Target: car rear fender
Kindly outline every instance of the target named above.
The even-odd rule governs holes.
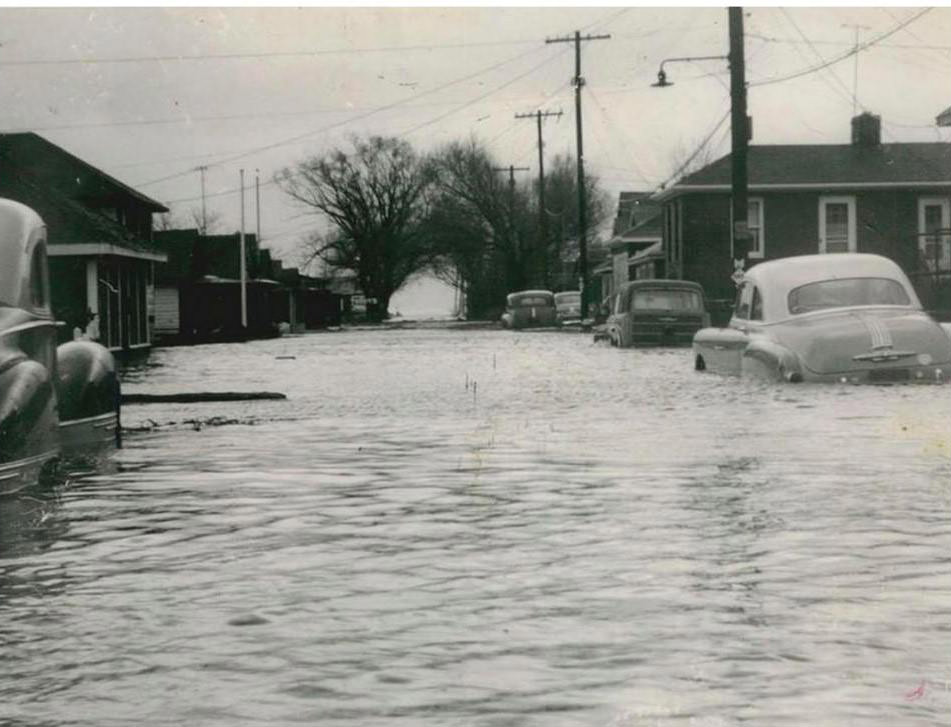
[[[803,378],[801,363],[796,355],[786,347],[772,340],[762,337],[757,337],[752,339],[744,351],[741,364],[743,375],[778,381],[801,382]]]

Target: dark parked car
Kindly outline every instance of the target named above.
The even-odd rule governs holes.
[[[539,290],[528,290],[510,293],[507,297],[506,309],[501,318],[504,327],[513,329],[535,327],[550,327],[556,325],[556,312],[554,296],[551,291]]]
[[[710,325],[709,315],[706,310],[702,287],[696,283],[680,280],[643,279],[623,284],[614,299],[614,305],[606,324],[607,334],[613,345],[621,347],[640,346],[687,346],[692,344],[694,335],[699,330]]]
[[[581,310],[580,291],[562,291],[554,294],[556,310],[556,317],[558,325],[576,325],[580,324],[582,319]]]

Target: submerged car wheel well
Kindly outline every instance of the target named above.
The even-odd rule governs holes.
[[[702,355],[697,354],[695,358],[695,370],[702,371],[706,370],[706,364],[704,360]]]

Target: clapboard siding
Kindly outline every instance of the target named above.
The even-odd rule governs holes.
[[[180,324],[179,293],[177,288],[165,287],[155,287],[155,320],[154,329],[157,334],[178,334]]]

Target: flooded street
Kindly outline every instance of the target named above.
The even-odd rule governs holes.
[[[384,330],[318,334],[254,343],[157,350],[124,377],[126,392],[270,390],[287,393],[287,401],[125,407],[125,449],[61,485],[0,502],[0,719],[3,725],[325,725],[329,726],[676,725],[932,725],[946,722],[951,703],[951,388],[767,386],[695,373],[689,350],[624,351],[591,344],[591,336],[544,332]]]

